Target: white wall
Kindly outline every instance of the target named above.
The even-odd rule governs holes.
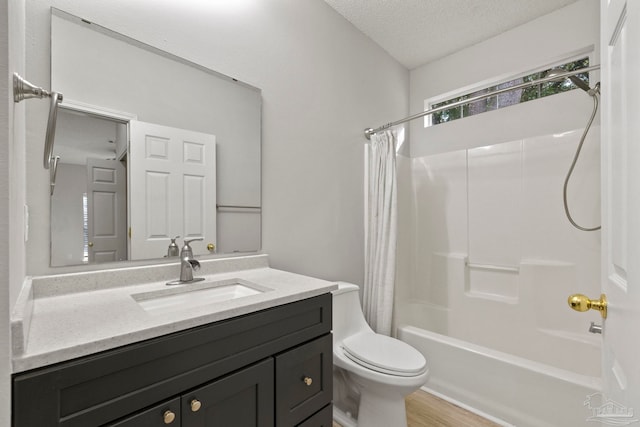
[[[0,105],[0,426],[10,426],[11,415],[10,348],[10,313],[21,287],[25,274],[25,250],[23,236],[23,209],[25,197],[24,124],[24,103],[14,104],[12,97],[12,73],[17,72],[24,75],[24,30],[25,24],[23,0],[10,0],[5,2],[0,2],[0,74],[3,78],[0,82],[0,97],[3,101]]]
[[[263,251],[271,255],[271,263],[275,267],[329,279],[340,279],[363,283],[363,129],[408,114],[408,72],[321,0],[241,0],[229,2],[188,1],[140,1],[82,2],[70,0],[32,0],[27,5],[27,33],[29,41],[27,78],[46,86],[49,80],[49,6],[56,7],[261,88],[263,97]],[[35,157],[29,164],[28,194],[34,187],[33,180],[46,180],[46,173],[38,164],[47,106],[37,105],[29,109],[29,154]],[[34,232],[48,234],[48,207],[31,206]],[[28,264],[32,274],[45,266]]]

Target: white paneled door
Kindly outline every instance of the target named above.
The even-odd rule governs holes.
[[[87,228],[88,262],[94,263],[121,261],[127,259],[126,220],[126,173],[125,168],[120,161],[88,158],[87,163]]]
[[[640,0],[601,0],[602,121],[603,193],[602,264],[602,292],[608,299],[608,314],[603,326],[603,376],[604,388],[602,396],[596,396],[597,401],[586,400],[585,404],[592,412],[593,420],[599,420],[605,425],[640,425],[640,197]]]
[[[214,135],[136,121],[131,121],[128,166],[129,176],[130,259],[160,258],[166,255],[171,237],[179,236],[183,239],[202,237],[204,241],[191,243],[195,254],[209,253],[207,243],[216,243],[216,155]]]

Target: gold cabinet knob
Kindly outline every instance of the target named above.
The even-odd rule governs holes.
[[[190,403],[190,405],[192,412],[197,412],[201,407],[201,403],[199,400],[195,399],[193,399]]]
[[[163,420],[165,424],[172,424],[175,419],[176,418],[175,413],[170,410],[166,410],[163,415]]]
[[[605,294],[601,294],[601,295],[599,300],[591,300],[586,296],[582,294],[574,294],[569,296],[568,301],[568,305],[573,309],[577,311],[584,312],[590,309],[597,310],[599,311],[603,319],[606,319],[607,315],[607,300]]]
[[[88,246],[91,247],[95,246],[94,245],[93,242],[88,242]]]
[[[216,244],[210,243],[207,245],[207,249],[210,251],[214,251],[216,246],[214,245]]]
[[[306,376],[303,378],[303,382],[308,386],[311,386],[313,381],[311,377]]]

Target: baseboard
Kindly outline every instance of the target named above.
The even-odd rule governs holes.
[[[425,386],[421,386],[421,390],[425,392],[433,395],[452,404],[486,419],[495,423],[503,427],[516,427],[516,426],[471,406],[452,398],[441,393],[431,389]]]

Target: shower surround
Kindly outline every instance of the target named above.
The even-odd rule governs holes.
[[[600,232],[581,232],[573,228],[565,217],[562,201],[562,184],[582,131],[578,130],[539,136],[499,144],[414,158],[399,157],[399,270],[396,288],[396,325],[400,328],[399,335],[429,355],[428,334],[407,333],[407,326],[439,334],[440,338],[469,344],[468,356],[481,353],[478,348],[532,362],[539,370],[548,367],[549,376],[563,382],[575,373],[578,383],[589,384],[567,398],[582,405],[590,386],[598,384],[600,373],[600,336],[587,333],[590,320],[600,324],[598,313],[577,314],[566,305],[570,293],[600,294]],[[600,225],[600,173],[599,128],[595,127],[589,134],[569,186],[569,208],[578,222],[588,226]],[[462,391],[455,398],[495,416],[504,416],[508,422],[536,419],[535,414],[519,417],[491,406],[491,395],[475,402],[470,391],[481,379],[472,377],[469,384],[454,383],[461,377],[447,374],[456,370],[455,360],[462,360],[451,356],[445,366],[433,364],[430,384],[441,392]],[[521,410],[536,411],[537,403],[528,399]],[[528,390],[538,382],[533,378],[530,384],[520,383],[521,391]]]

